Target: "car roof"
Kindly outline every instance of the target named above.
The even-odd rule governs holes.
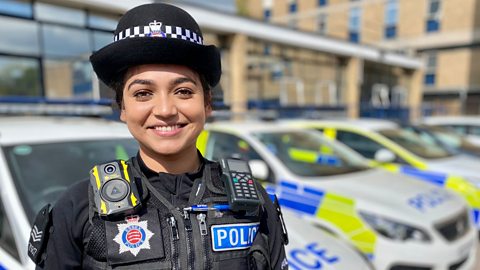
[[[37,143],[63,141],[69,141],[95,139],[122,138],[127,138],[131,137],[125,124],[118,122],[99,118],[77,117],[36,116],[4,116],[0,118],[0,145],[9,145],[23,143]]]
[[[398,128],[399,126],[398,124],[392,121],[381,119],[368,118],[350,119],[347,118],[343,119],[336,119],[314,120],[309,119],[299,120],[287,120],[281,122],[288,123],[304,125],[308,125],[312,126],[317,125],[335,127],[339,127],[359,129],[364,130],[371,131],[375,131],[387,129]]]
[[[424,117],[421,122],[427,124],[435,125],[448,124],[467,124],[471,125],[480,126],[480,117],[478,116],[432,116],[430,117]]]
[[[205,129],[210,130],[214,130],[233,131],[240,134],[246,134],[251,132],[264,131],[270,131],[274,132],[285,131],[285,127],[283,127],[275,122],[265,121],[247,120],[249,121],[220,121],[209,123],[205,126]]]

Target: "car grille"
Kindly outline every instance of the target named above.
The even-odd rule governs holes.
[[[461,214],[447,221],[435,225],[435,227],[440,234],[448,241],[453,241],[465,235],[468,231],[470,226],[469,219],[467,211],[463,211]]]
[[[456,270],[460,268],[468,259],[468,255],[467,257],[463,259],[458,262],[453,264],[450,267],[449,265],[449,270]]]

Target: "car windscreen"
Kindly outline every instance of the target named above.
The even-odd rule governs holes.
[[[451,151],[444,146],[439,143],[432,135],[426,132],[419,132],[413,128],[405,127],[406,128],[388,129],[379,131],[379,133],[385,136],[391,140],[415,154],[423,158],[428,159],[438,159],[448,157],[454,155]]]
[[[138,143],[133,139],[110,139],[106,140],[74,141],[55,143],[29,144],[22,144],[3,147],[8,166],[27,215],[31,222],[36,214],[42,207],[48,203],[54,203],[68,186],[77,181],[89,178],[89,172],[95,164],[106,162],[116,159],[127,159],[137,153],[138,149]]]
[[[425,129],[432,133],[438,140],[446,146],[450,148],[459,152],[464,152],[474,154],[480,157],[480,147],[476,145],[471,143],[464,137],[454,132],[449,129],[441,127],[427,126],[422,125],[421,128]]]
[[[259,139],[267,148],[271,152],[293,173],[300,176],[307,176],[311,177],[318,176],[327,176],[344,174],[369,169],[366,160],[356,153],[346,147],[327,138],[315,131],[302,130],[296,131],[274,132],[257,132],[252,135]]]

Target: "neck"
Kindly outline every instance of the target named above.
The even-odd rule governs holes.
[[[153,171],[158,172],[164,172],[174,174],[181,174],[195,171],[199,168],[200,164],[200,160],[198,156],[196,148],[187,154],[161,155],[156,155],[140,149],[140,156],[147,167]]]

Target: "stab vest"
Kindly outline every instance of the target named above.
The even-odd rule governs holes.
[[[93,207],[92,191],[90,189],[90,218],[91,230],[89,230],[83,256],[83,269],[196,269],[269,269],[268,237],[262,230],[261,218],[263,211],[263,206],[253,213],[209,210],[204,212],[185,212],[181,209],[176,208],[170,202],[160,195],[141,172],[136,159],[132,158],[127,162],[131,174],[137,183],[141,183],[144,195],[148,189],[148,195],[144,197],[141,208],[135,215],[111,220],[101,218]],[[205,161],[202,179],[195,181],[190,196],[189,205],[205,204],[210,206],[214,204],[227,203],[227,199],[221,178],[221,169],[218,163]],[[265,200],[265,193],[260,192]]]

